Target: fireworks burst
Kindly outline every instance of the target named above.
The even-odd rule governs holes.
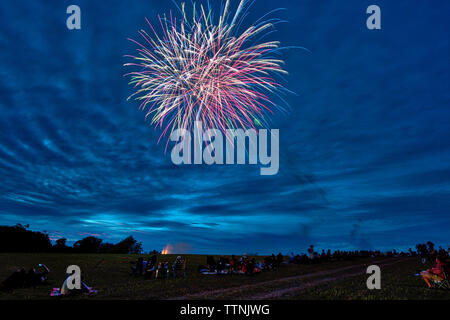
[[[151,118],[151,124],[162,129],[161,137],[178,129],[190,130],[193,126],[194,121],[202,121],[205,130],[210,128],[219,129],[224,132],[228,129],[249,129],[267,125],[267,117],[275,109],[284,110],[269,97],[285,89],[274,79],[276,75],[288,74],[282,67],[283,61],[276,58],[281,45],[275,41],[258,43],[258,39],[268,34],[279,21],[275,19],[254,24],[241,33],[239,30],[248,7],[246,0],[241,0],[236,10],[232,14],[230,0],[227,0],[221,11],[219,19],[215,22],[213,11],[202,6],[198,8],[194,5],[192,16],[188,18],[184,2],[180,9],[182,16],[177,20],[170,11],[170,16],[158,17],[162,31],[159,35],[152,24],[147,20],[152,36],[144,30],[139,31],[144,43],[129,39],[138,45],[138,56],[126,56],[134,60],[124,65],[139,68],[134,72],[128,73],[136,91],[129,99],[133,97],[141,102],[140,108],[147,110],[146,118]]]

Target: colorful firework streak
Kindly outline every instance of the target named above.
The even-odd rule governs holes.
[[[231,2],[227,0],[221,11],[219,19],[214,22],[214,12],[208,7],[193,5],[192,17],[188,18],[184,2],[179,9],[182,15],[181,20],[174,17],[171,11],[169,16],[158,16],[162,32],[158,33],[150,22],[146,19],[151,30],[152,37],[144,29],[139,32],[144,41],[141,43],[131,39],[138,47],[138,56],[126,56],[134,60],[124,66],[138,67],[138,71],[128,73],[136,91],[131,97],[141,102],[140,108],[147,111],[146,119],[151,117],[151,124],[162,129],[161,137],[178,129],[192,130],[194,121],[202,121],[205,129],[218,129],[224,132],[228,129],[247,129],[259,127],[268,127],[267,119],[274,109],[285,110],[269,98],[287,90],[275,80],[277,74],[281,76],[288,73],[282,68],[284,62],[276,58],[279,54],[280,43],[276,41],[257,43],[262,38],[272,31],[280,20],[274,19],[252,25],[243,32],[239,32],[249,6],[246,0],[241,0],[235,11],[231,12]]]

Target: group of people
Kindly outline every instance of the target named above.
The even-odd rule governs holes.
[[[432,287],[437,283],[444,281],[449,281],[449,272],[447,260],[450,250],[446,250],[441,247],[436,250],[431,242],[427,244],[421,244],[417,245],[417,251],[413,251],[411,248],[406,252],[398,252],[395,250],[386,252],[367,250],[357,251],[343,251],[337,250],[332,253],[331,250],[326,251],[322,250],[320,254],[314,250],[314,246],[312,244],[307,250],[308,254],[294,255],[292,252],[287,263],[298,264],[307,264],[334,261],[350,260],[360,258],[393,257],[405,257],[420,256],[422,263],[432,262],[435,261],[435,266],[422,272],[419,274],[426,283],[430,289]]]
[[[420,244],[416,246],[417,250],[417,254],[419,255],[422,260],[422,263],[430,262],[434,262],[437,257],[443,257],[448,256],[449,251],[450,253],[450,247],[447,251],[441,247],[440,248],[436,250],[433,243],[429,242],[427,243],[429,244]]]
[[[432,268],[423,271],[419,274],[430,288],[437,283],[448,280],[449,273],[447,259],[450,251],[441,248],[426,250],[420,246],[417,252],[410,249],[407,253],[394,251],[383,253],[379,251],[343,251],[337,250],[333,252],[323,250],[320,254],[314,250],[314,246],[312,245],[307,249],[308,254],[295,255],[292,253],[286,262],[282,254],[267,256],[261,260],[248,257],[246,253],[238,259],[235,255],[228,257],[222,256],[216,261],[213,256],[207,256],[206,265],[198,266],[198,271],[204,274],[233,274],[252,275],[267,271],[274,271],[282,264],[305,264],[356,259],[361,258],[390,257],[413,256],[426,257],[426,261],[435,261],[436,265]],[[157,256],[153,255],[146,260],[140,256],[135,262],[131,262],[132,274],[152,278],[169,278],[171,273],[174,277],[186,277],[186,260],[179,255],[171,265],[168,261],[157,262]],[[17,270],[2,282],[1,288],[8,290],[45,284],[50,270],[46,265],[40,264],[27,271],[23,268]],[[69,289],[68,283],[71,275],[67,273],[67,277],[61,288],[53,288],[51,296],[66,295],[85,292],[90,293],[97,292],[81,281],[81,289]]]
[[[186,260],[182,259],[179,255],[172,264],[170,269],[170,263],[166,261],[157,262],[157,257],[158,256],[154,255],[145,260],[141,257],[138,258],[136,262],[131,262],[132,266],[131,265],[132,274],[135,275],[143,276],[147,278],[156,278],[154,279],[169,278],[172,271],[173,277],[186,276]]]
[[[15,289],[31,287],[46,284],[48,279],[48,274],[50,273],[50,269],[44,264],[38,264],[37,267],[33,267],[27,272],[23,267],[15,271],[1,283],[1,290],[10,291]],[[73,295],[80,293],[96,293],[97,291],[87,286],[81,277],[79,288],[72,288],[69,284],[72,274],[67,274],[61,288],[53,288],[50,296]]]
[[[2,283],[2,289],[6,290],[10,290],[14,289],[34,286],[46,283],[47,281],[47,276],[50,270],[47,266],[43,264],[39,264],[37,267],[33,267],[27,272],[23,267],[15,271],[6,279]]]
[[[214,256],[208,256],[207,258],[206,265],[202,265],[198,267],[198,271],[203,274],[227,274],[231,275],[234,274],[253,275],[265,271],[274,271],[283,261],[283,256],[281,253],[277,256],[274,255],[265,257],[263,260],[256,260],[256,258],[249,258],[246,253],[238,260],[234,254],[229,258],[222,255],[216,262]]]

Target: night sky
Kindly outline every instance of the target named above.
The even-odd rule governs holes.
[[[278,113],[273,117],[271,127],[280,129],[280,173],[274,176],[260,176],[259,166],[174,166],[163,143],[157,144],[160,131],[152,129],[136,101],[126,101],[132,90],[125,75],[125,54],[133,54],[136,47],[127,38],[138,38],[137,30],[146,27],[145,17],[152,21],[175,6],[169,0],[91,1],[30,1],[3,2],[0,12],[0,225],[29,224],[31,229],[48,232],[52,240],[64,237],[72,242],[93,234],[109,242],[116,242],[130,235],[143,242],[146,250],[161,249],[170,242],[182,253],[261,253],[303,251],[312,243],[319,249],[406,249],[429,239],[442,246],[450,245],[450,84],[449,1],[323,1],[257,0],[245,20],[250,24],[272,9],[287,8],[275,15],[286,21],[273,36],[285,46],[303,46],[310,50],[285,50],[284,58],[288,72],[286,86],[297,94],[285,96],[291,108],[289,115]],[[82,14],[82,30],[70,32],[66,27],[66,7],[72,4],[80,5]],[[366,8],[372,4],[380,5],[382,12],[382,31],[371,31],[366,28]]]

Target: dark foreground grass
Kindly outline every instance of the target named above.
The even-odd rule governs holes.
[[[130,275],[130,262],[137,259],[138,255],[78,254],[0,254],[0,279],[4,279],[19,267],[29,268],[40,263],[46,264],[51,270],[48,279],[48,284],[32,288],[18,289],[11,293],[0,293],[0,299],[49,299],[50,290],[54,287],[60,287],[64,281],[66,268],[73,264],[80,266],[85,282],[99,291],[95,296],[79,296],[75,299],[163,299],[223,288],[233,287],[286,277],[309,272],[313,269],[312,266],[285,266],[274,272],[269,272],[250,277],[237,275],[229,276],[206,276],[197,272],[197,267],[206,262],[206,256],[196,255],[185,255],[188,261],[188,274],[186,279],[165,279],[157,280],[144,278]],[[343,265],[355,263],[348,261],[320,265],[322,269],[333,268]],[[158,256],[158,261],[174,261],[175,255],[167,255],[162,258]]]
[[[162,280],[146,279],[130,275],[130,262],[137,259],[138,255],[76,254],[0,254],[0,280],[6,279],[15,269],[22,267],[28,268],[39,263],[45,263],[51,270],[47,284],[31,288],[18,289],[11,292],[0,292],[0,299],[132,299],[164,299],[182,296],[226,288],[230,288],[231,296],[226,294],[226,298],[236,299],[249,297],[249,293],[265,292],[285,286],[286,280],[280,285],[273,284],[269,285],[262,283],[288,277],[326,270],[330,270],[352,265],[371,264],[375,259],[360,259],[353,261],[331,262],[318,265],[300,265],[283,266],[276,272],[267,272],[254,276],[205,276],[197,272],[197,267],[206,262],[206,256],[194,255],[184,255],[188,260],[188,276],[184,279],[166,279]],[[421,266],[409,261],[404,268],[403,263],[395,268],[403,273],[399,280],[394,276],[390,277],[389,272],[383,273],[384,297],[382,293],[371,293],[373,299],[413,299],[450,297],[441,293],[432,293],[424,288],[424,285],[412,276]],[[361,291],[361,286],[365,284],[366,275],[360,279],[355,278],[342,282],[338,281],[328,286],[321,286],[319,290],[309,289],[299,294],[284,298],[295,299],[368,299],[365,289]],[[49,296],[53,287],[60,287],[64,281],[66,268],[72,264],[80,266],[86,283],[99,291],[96,295],[83,295],[75,297],[53,298]],[[254,285],[250,291],[234,289],[246,285]],[[174,261],[175,255],[168,255],[158,260]],[[395,288],[399,281],[402,287]],[[384,261],[391,261],[387,257]],[[295,285],[293,281],[289,286]]]
[[[283,299],[308,300],[450,300],[450,290],[436,289],[437,288],[429,289],[423,280],[415,275],[421,271],[432,266],[422,264],[416,259],[409,259],[401,263],[388,265],[381,268],[381,290],[368,290],[366,284],[368,275],[364,275],[336,281],[302,290],[288,296],[280,297]]]

